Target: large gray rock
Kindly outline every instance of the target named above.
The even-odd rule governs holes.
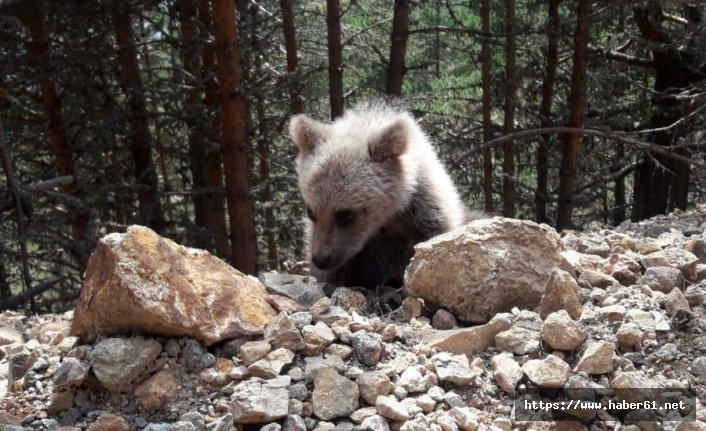
[[[229,410],[235,423],[242,424],[261,423],[275,421],[288,415],[289,403],[289,387],[292,379],[288,376],[282,376],[268,380],[253,379],[245,381],[235,386],[231,397]]]
[[[325,296],[322,285],[312,276],[306,276],[282,273],[270,272],[265,272],[259,278],[269,293],[275,294],[287,297],[296,301],[302,308],[307,309],[317,301]]]
[[[508,313],[501,313],[492,318],[491,321],[485,324],[471,327],[441,331],[435,330],[424,332],[421,337],[422,341],[431,347],[457,354],[473,355],[487,350],[487,348],[495,345],[495,335],[510,328],[512,323],[512,315]]]
[[[339,417],[343,417],[348,416],[358,408],[359,388],[355,383],[340,375],[333,368],[327,368],[318,373],[317,377],[314,383],[314,390],[312,396],[313,411],[317,418],[326,421]]]
[[[487,322],[497,313],[510,311],[513,307],[533,308],[539,305],[547,282],[553,269],[559,267],[568,269],[568,264],[561,255],[565,248],[557,233],[547,226],[528,221],[496,217],[491,219],[475,220],[465,227],[436,237],[415,246],[415,254],[405,273],[405,284],[411,294],[448,309],[461,320],[479,323]]]
[[[54,375],[54,390],[58,391],[66,389],[70,389],[81,385],[88,375],[90,368],[89,364],[82,362],[75,358],[68,357],[63,360],[61,364],[57,369]]]
[[[131,381],[138,376],[158,357],[162,350],[162,346],[157,340],[134,337],[132,338],[108,338],[101,341],[94,348],[92,354],[92,366],[94,374],[104,387],[112,391],[117,392],[127,389]]]

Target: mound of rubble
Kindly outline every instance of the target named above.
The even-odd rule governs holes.
[[[562,238],[551,229],[528,222],[495,218],[420,244],[404,280],[411,294],[397,311],[378,317],[375,292],[338,288],[327,296],[328,289],[306,275],[265,273],[257,280],[218,267],[211,257],[157,237],[144,228],[132,228],[125,234],[104,238],[91,262],[76,310],[60,315],[25,316],[9,311],[0,314],[0,428],[4,430],[94,430],[200,431],[205,430],[366,431],[545,430],[705,430],[706,418],[706,206],[694,210],[584,233],[568,232]],[[680,415],[691,420],[610,409],[569,409],[561,416],[521,417],[516,400],[525,393],[555,399],[580,390],[599,395],[623,389],[634,400],[651,400],[668,388],[695,402],[682,405]]]

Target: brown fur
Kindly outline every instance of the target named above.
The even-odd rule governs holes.
[[[331,124],[320,123],[302,115],[292,117],[290,133],[298,149],[297,170],[300,190],[313,218],[309,222],[308,242],[313,274],[319,278],[336,285],[374,287],[381,285],[400,285],[406,267],[414,252],[414,245],[464,224],[467,213],[453,185],[426,136],[409,114],[381,102],[371,102],[359,106]]]

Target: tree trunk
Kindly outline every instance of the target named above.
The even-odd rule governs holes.
[[[207,206],[207,212],[215,241],[216,254],[222,258],[226,258],[230,253],[230,241],[227,228],[225,215],[226,209],[223,182],[223,160],[219,145],[220,139],[220,121],[218,94],[218,84],[216,78],[215,47],[213,42],[209,42],[204,45],[202,57],[203,71],[202,78],[205,90],[204,107],[208,112],[206,117],[211,119],[207,124],[207,129],[204,135],[206,148],[207,182],[204,199]],[[199,17],[201,33],[201,40],[210,40],[213,33],[213,23],[211,17],[209,0],[200,0],[199,9]]]
[[[540,123],[542,128],[549,127],[551,123],[551,114],[558,59],[558,43],[559,21],[558,11],[560,0],[549,0],[548,12],[547,51],[547,61],[543,84],[543,89],[540,113]],[[546,206],[548,195],[548,146],[550,142],[550,135],[541,135],[537,155],[537,190],[535,198],[535,211],[537,223],[547,223],[548,219],[546,211]]]
[[[409,0],[395,0],[394,5],[393,24],[392,28],[389,61],[387,71],[386,94],[394,96],[401,96],[404,75],[406,70],[405,63],[405,58],[408,35],[408,28],[410,7]]]
[[[207,150],[205,141],[204,124],[205,119],[202,96],[203,90],[203,82],[201,74],[201,57],[203,48],[199,38],[197,10],[197,5],[194,0],[178,0],[177,4],[182,34],[182,52],[183,66],[185,71],[186,101],[186,123],[189,132],[188,136],[190,165],[192,174],[192,190],[194,205],[195,224],[207,231],[213,231],[208,206],[206,190],[209,186],[207,181],[208,173]],[[213,250],[211,238],[207,235],[200,235],[198,242],[200,247]]]
[[[65,131],[61,112],[62,106],[50,73],[52,69],[48,44],[45,39],[43,10],[40,8],[24,18],[25,23],[29,28],[32,38],[27,47],[37,63],[39,71],[38,76],[41,87],[41,99],[47,121],[47,133],[49,138],[50,148],[53,154],[59,176],[71,175],[74,179],[72,183],[67,183],[61,186],[61,191],[66,194],[80,199],[82,193],[76,175],[67,137]],[[77,258],[82,269],[85,265],[90,251],[79,245],[86,240],[84,236],[89,218],[87,212],[81,208],[70,208],[71,237],[77,243]]]
[[[569,127],[582,129],[586,90],[587,55],[590,35],[591,11],[591,0],[579,0],[573,59],[573,67],[571,81]],[[580,139],[580,134],[567,134],[564,141],[557,215],[557,230],[572,228],[572,218],[573,202],[578,162],[578,155]]]
[[[341,35],[341,19],[340,0],[326,0],[327,8],[327,31],[329,62],[329,81],[330,103],[331,118],[334,119],[342,115],[344,109],[343,86],[342,54]]]
[[[480,58],[481,64],[482,96],[483,142],[489,142],[492,138],[492,98],[490,76],[490,71],[491,67],[490,60],[489,38],[490,28],[490,0],[482,0],[481,5],[481,29],[483,33],[481,44],[481,54]],[[493,196],[493,159],[492,148],[488,147],[483,150],[483,180],[484,208],[487,213],[491,213],[494,211]]]
[[[249,193],[249,172],[246,137],[246,109],[244,96],[240,88],[242,75],[237,25],[233,0],[212,0],[218,76],[221,123],[221,144],[226,181],[226,190],[231,232],[231,251],[234,267],[245,273],[252,274],[256,273],[256,257],[257,253],[253,220],[252,204]]]
[[[118,48],[118,58],[120,69],[120,82],[128,102],[128,120],[131,128],[130,139],[131,150],[134,161],[135,177],[138,189],[137,193],[139,204],[139,221],[160,233],[163,232],[166,224],[159,199],[158,180],[151,152],[151,139],[147,123],[147,114],[137,58],[134,37],[130,15],[127,3],[118,3],[114,5],[113,22]]]
[[[279,260],[277,242],[277,231],[273,209],[272,194],[270,178],[270,158],[267,131],[265,104],[263,97],[263,89],[255,92],[256,99],[257,131],[257,149],[259,161],[259,180],[262,185],[262,202],[265,224],[265,233],[268,249],[268,267],[272,270],[278,269]],[[251,41],[255,59],[255,71],[258,76],[262,76],[263,72],[262,68],[260,43],[258,37],[260,33],[258,11],[257,5],[250,6],[253,29]]]
[[[615,179],[614,190],[614,209],[612,212],[612,224],[617,225],[624,221],[626,216],[625,176],[621,175]],[[618,143],[616,146],[615,162],[611,165],[611,173],[617,173],[625,163],[625,149],[623,143]]]
[[[298,66],[298,60],[296,38],[292,0],[280,0],[280,4],[282,13],[282,22],[284,38],[286,53],[287,69],[289,76],[289,87],[291,103],[291,113],[296,114],[303,113],[304,108],[303,103],[298,86],[295,82],[295,76]]]
[[[675,99],[675,95],[703,79],[704,74],[698,72],[699,64],[691,64],[698,56],[694,56],[688,51],[694,43],[695,32],[690,32],[688,43],[674,43],[661,25],[664,18],[659,1],[635,8],[634,13],[635,21],[643,37],[652,48],[652,55],[656,72],[649,128],[658,129],[648,136],[649,141],[661,146],[673,146],[687,131],[682,127],[668,127],[684,115],[688,109]],[[690,166],[686,163],[667,157],[647,153],[635,173],[635,181],[632,219],[636,221],[678,208],[685,209],[688,202],[688,188],[690,172]],[[686,8],[687,29],[702,20],[698,8]],[[677,149],[676,153],[688,156],[690,152],[686,149]]]
[[[514,118],[516,102],[516,37],[514,33],[515,9],[515,0],[506,0],[506,43],[505,47],[506,61],[505,86],[504,117],[504,123],[503,132],[506,136],[514,132]],[[503,144],[503,215],[506,217],[513,217],[515,209],[514,206],[514,143],[511,139]]]

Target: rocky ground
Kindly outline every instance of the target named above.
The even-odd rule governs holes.
[[[181,431],[219,430],[337,430],[384,431],[554,429],[577,430],[706,430],[706,206],[691,211],[584,233],[568,232],[562,236],[532,223],[498,219],[421,245],[405,279],[410,294],[400,309],[380,316],[376,293],[339,288],[331,293],[308,276],[270,273],[261,275],[261,284],[243,277],[252,290],[244,297],[220,298],[193,279],[207,275],[214,291],[232,278],[212,275],[222,269],[208,256],[147,236],[128,245],[129,236],[106,239],[99,246],[76,310],[60,315],[25,316],[7,311],[0,314],[0,426],[2,430],[59,429]],[[558,398],[581,388],[596,396],[626,387],[633,400],[655,399],[663,388],[676,388],[696,402],[679,411],[696,419],[678,422],[617,410],[568,410],[570,421],[525,421],[512,399],[541,389],[541,396]],[[144,262],[131,261],[145,255],[136,244],[143,240],[168,258],[162,266],[154,254]],[[242,300],[253,307],[234,306]]]

